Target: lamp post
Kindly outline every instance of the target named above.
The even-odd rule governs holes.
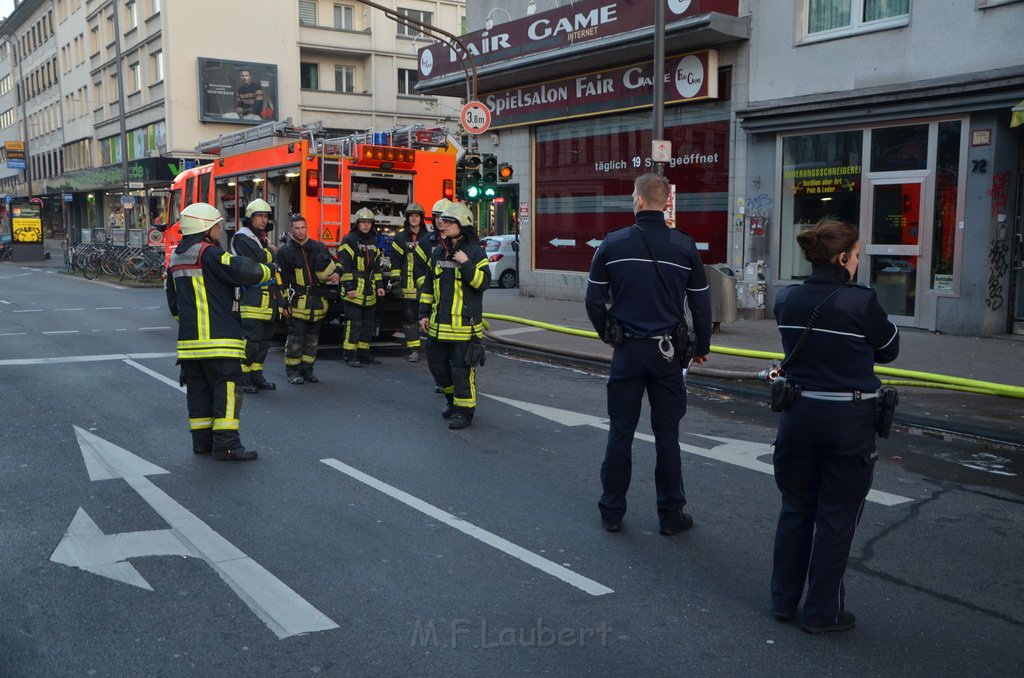
[[[508,21],[512,21],[513,19],[508,11],[501,7],[493,7],[488,13],[485,22],[485,29],[489,31],[493,29],[494,23],[491,16],[494,12],[499,10],[505,13],[508,18]]]
[[[118,96],[122,176],[123,197],[129,195],[128,161],[127,156],[128,155],[126,125],[125,103],[121,41],[121,34],[119,26],[119,0],[112,0],[114,39],[115,39],[116,73]],[[129,242],[129,226],[128,211],[122,203],[122,211],[124,215],[124,245],[127,246]]]
[[[652,68],[654,85],[653,92],[653,113],[652,140],[661,140],[664,136],[664,109],[665,29],[665,3],[659,0],[655,5],[654,34],[654,51]],[[655,163],[655,171],[659,174],[664,174],[664,163]]]
[[[31,199],[33,192],[32,188],[31,165],[29,154],[29,134],[26,107],[27,94],[23,74],[22,60],[17,52],[17,43],[12,34],[2,33],[0,39],[7,43],[10,52],[17,62],[18,68],[18,86],[17,91],[20,101],[23,132],[23,141],[27,198]]]

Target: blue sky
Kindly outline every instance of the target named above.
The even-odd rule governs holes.
[[[10,14],[12,12],[14,3],[13,0],[0,0],[0,17],[7,18]]]

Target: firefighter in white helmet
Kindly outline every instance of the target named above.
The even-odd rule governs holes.
[[[427,358],[431,373],[447,399],[447,407],[441,412],[450,429],[463,429],[471,424],[476,408],[475,368],[483,362],[483,294],[490,284],[490,270],[487,258],[473,228],[473,213],[465,203],[453,203],[441,214],[437,227],[439,238],[437,246],[432,250],[421,291],[419,313],[421,329],[428,337]]]
[[[279,289],[273,280],[268,285],[240,288],[239,309],[246,346],[246,356],[242,364],[242,375],[241,388],[246,393],[257,393],[261,390],[271,390],[276,388],[275,384],[266,380],[263,374],[263,367],[282,305]],[[247,204],[243,225],[236,233],[231,242],[231,250],[233,254],[251,259],[262,264],[271,264],[274,260],[276,247],[269,239],[267,233],[271,228],[272,207],[264,199],[255,199]]]
[[[340,282],[345,304],[346,328],[343,341],[343,358],[350,367],[360,367],[363,363],[376,364],[380,362],[370,355],[370,346],[375,324],[375,310],[377,299],[385,294],[383,275],[383,251],[378,247],[374,213],[369,208],[362,208],[355,213],[355,227],[344,238],[338,252],[341,274]]]
[[[424,208],[418,203],[412,202],[405,209],[405,222],[403,230],[398,233],[392,242],[390,255],[391,263],[391,289],[401,301],[405,344],[409,352],[407,358],[408,362],[418,362],[421,343],[418,320],[418,308],[419,286],[423,280],[428,254],[427,235],[424,225]]]
[[[182,210],[180,222],[182,240],[171,255],[167,275],[166,289],[169,308],[178,323],[177,356],[182,378],[187,388],[187,404],[193,451],[197,454],[211,454],[220,460],[249,460],[257,458],[257,452],[243,447],[239,435],[239,416],[242,400],[237,385],[242,376],[241,363],[245,358],[245,346],[239,317],[232,311],[236,287],[247,287],[271,281],[273,267],[227,253],[219,246],[223,217],[215,207],[206,203],[195,203]]]

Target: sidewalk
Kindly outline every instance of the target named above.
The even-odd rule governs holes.
[[[901,328],[901,354],[889,367],[1024,387],[1024,336],[966,337],[937,334],[924,330]],[[931,388],[900,386],[900,403],[896,417],[897,423],[995,440],[1024,449],[1024,400]],[[770,367],[770,360],[732,356],[716,353],[715,346],[781,353],[781,345],[775,320],[740,320],[721,324],[719,333],[712,336],[712,355],[705,367],[709,370],[735,372],[734,378],[716,378],[694,373],[695,379],[738,391],[767,400],[767,385],[752,379],[737,379],[739,372],[752,374]],[[566,327],[592,331],[582,302],[557,301],[519,296],[519,290],[491,290],[484,296],[485,313],[515,316]],[[563,351],[600,360],[610,360],[611,349],[599,341],[497,320],[489,320],[491,330],[498,338],[540,350]]]

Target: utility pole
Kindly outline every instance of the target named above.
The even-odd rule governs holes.
[[[656,0],[655,4],[654,37],[654,51],[652,67],[653,91],[653,113],[652,142],[664,138],[664,106],[665,100],[664,91],[665,49],[665,0]],[[658,162],[654,164],[655,172],[661,176],[664,172],[664,163]]]
[[[129,196],[128,157],[128,151],[126,127],[125,98],[124,91],[122,53],[121,46],[121,34],[119,24],[119,0],[112,0],[113,22],[116,56],[116,70],[119,106],[121,160],[123,179],[123,196]],[[124,218],[124,245],[128,246],[129,220],[128,213],[135,211],[125,209],[122,203],[122,211]]]

